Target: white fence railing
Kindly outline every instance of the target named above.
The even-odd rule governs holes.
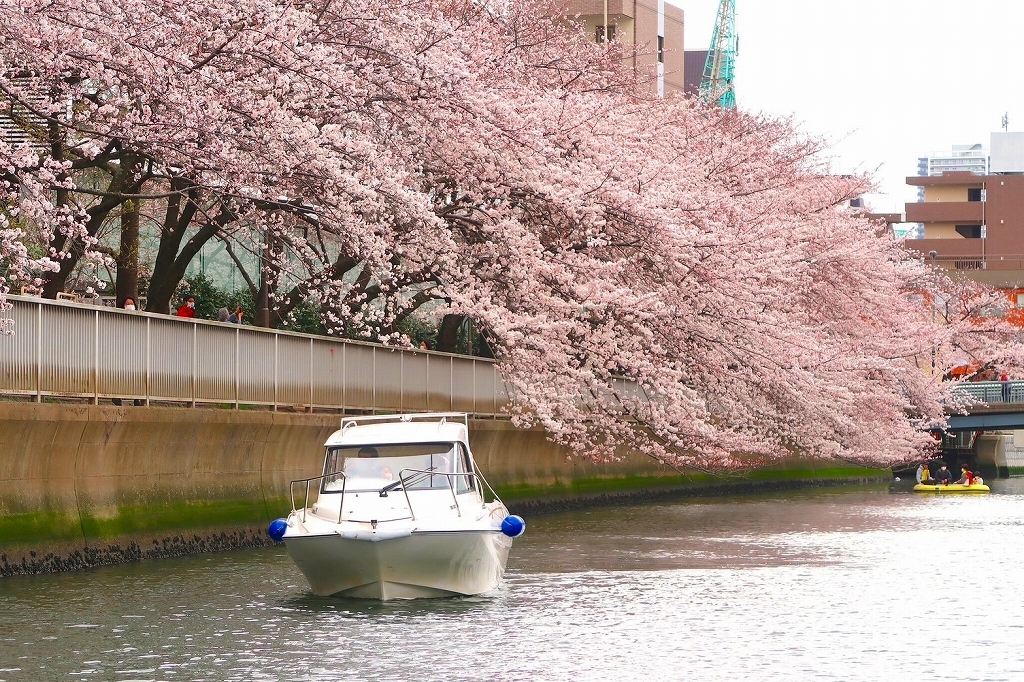
[[[14,322],[14,336],[0,336],[0,394],[35,397],[69,397],[104,400],[248,405],[307,410],[322,409],[383,412],[456,411],[484,417],[502,415],[508,400],[506,388],[492,361],[429,351],[394,349],[378,345],[252,327],[18,296],[7,296],[13,307],[7,314]],[[1024,403],[1024,381],[961,383],[955,390],[987,404]],[[649,399],[633,382],[616,379],[614,389],[618,397]]]
[[[225,404],[314,409],[345,409],[363,411],[458,411],[480,416],[499,416],[508,399],[505,386],[492,361],[433,352],[394,349],[376,345],[251,327],[9,295],[13,308],[8,314],[16,323],[14,336],[0,336],[0,393],[34,397],[37,402],[48,396],[87,398],[96,403],[103,399]]]
[[[1009,381],[1005,382],[995,381],[987,381],[985,382],[964,382],[955,387],[955,392],[968,395],[977,401],[990,404],[1009,403],[1024,404],[1024,381]]]

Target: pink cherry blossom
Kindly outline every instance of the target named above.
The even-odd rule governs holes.
[[[396,321],[419,310],[470,317],[487,340],[510,390],[511,412],[520,425],[538,424],[585,459],[612,460],[626,447],[636,447],[671,466],[726,469],[798,455],[882,464],[912,459],[932,442],[920,426],[937,423],[955,402],[941,374],[966,358],[991,358],[1012,367],[1022,356],[1009,324],[971,313],[999,296],[939,277],[885,233],[846,207],[870,186],[864,177],[837,177],[820,161],[821,145],[798,134],[791,121],[704,108],[683,97],[651,98],[641,84],[650,76],[626,66],[627,45],[592,46],[579,27],[541,18],[565,14],[549,4],[352,0],[322,4],[210,0],[0,0],[0,93],[36,138],[30,145],[0,145],[4,211],[0,216],[0,253],[8,285],[42,279],[50,296],[75,273],[109,265],[113,256],[103,234],[130,205],[159,227],[160,247],[151,265],[150,310],[166,311],[174,287],[204,243],[220,239],[239,261],[259,259],[263,270],[246,276],[255,290],[263,278],[279,318],[303,301],[319,305],[326,323],[403,345]],[[942,295],[961,306],[939,317],[928,303]]]

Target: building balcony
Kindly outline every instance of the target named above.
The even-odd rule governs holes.
[[[906,178],[907,184],[913,186],[950,186],[983,187],[986,181],[986,176],[968,171],[946,171],[940,176],[910,176]]]
[[[918,252],[926,263],[933,263],[937,266],[947,270],[970,271],[993,271],[991,278],[981,278],[991,284],[1002,286],[997,273],[1004,272],[1024,273],[1024,253],[1004,254],[987,253],[988,242],[984,239],[909,239],[904,242],[908,248]],[[933,251],[937,254],[933,259],[929,254]],[[1022,279],[1017,276],[1016,281]]]
[[[605,10],[603,0],[572,0],[566,6],[565,15],[571,17],[577,15],[603,15]],[[609,0],[607,7],[609,19],[615,19],[619,17],[625,17],[634,18],[634,4],[623,0]]]
[[[911,222],[919,222],[924,223],[935,222],[965,224],[982,224],[984,220],[984,202],[943,202],[923,202],[906,204],[906,221]]]
[[[927,260],[931,251],[937,252],[936,260],[940,261],[948,259],[976,259],[984,257],[985,249],[985,240],[981,239],[907,239],[904,244],[909,248],[918,252]]]

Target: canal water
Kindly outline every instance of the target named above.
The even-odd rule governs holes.
[[[530,518],[527,534],[515,543],[503,587],[484,597],[388,603],[314,598],[282,549],[270,548],[106,568],[83,573],[15,578],[0,582],[0,680],[603,680],[1024,680],[1024,481],[996,482],[992,496],[923,496],[877,487],[805,491],[604,508]]]

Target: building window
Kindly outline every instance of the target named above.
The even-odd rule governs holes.
[[[970,188],[967,190],[968,194],[968,202],[982,202],[982,188]]]
[[[664,36],[659,35],[657,41],[657,59],[659,63],[664,63]]]
[[[607,26],[597,26],[596,31],[596,43],[604,43],[606,38],[609,41],[614,40],[616,28],[615,24]]]
[[[978,239],[982,238],[982,225],[956,225],[955,229],[962,237],[969,239]]]

